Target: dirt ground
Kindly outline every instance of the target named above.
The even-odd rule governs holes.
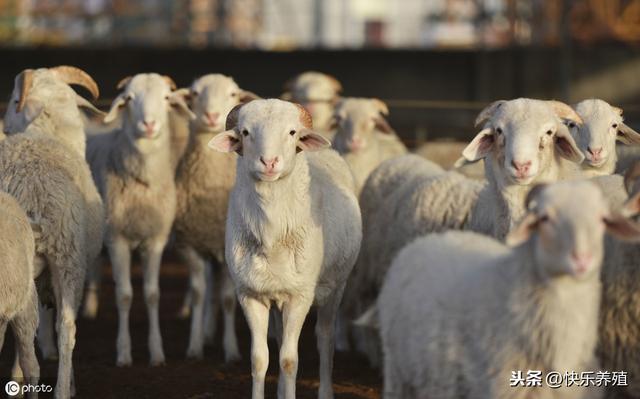
[[[130,320],[134,363],[132,367],[122,368],[115,367],[116,349],[117,314],[114,298],[114,286],[109,267],[105,271],[100,299],[101,305],[97,320],[79,319],[74,360],[77,391],[76,398],[190,398],[194,399],[217,398],[249,398],[251,393],[251,382],[249,353],[250,341],[248,328],[239,308],[237,325],[242,361],[229,365],[224,365],[220,334],[216,340],[216,347],[207,347],[203,361],[186,360],[185,356],[188,340],[189,322],[176,318],[187,284],[187,271],[169,255],[163,265],[161,281],[161,303],[160,307],[161,327],[167,364],[161,367],[148,367],[147,332],[147,319],[142,293],[141,267],[133,267],[134,302],[132,306]],[[336,398],[349,399],[371,399],[380,397],[381,381],[380,373],[368,367],[365,359],[352,353],[336,353],[333,379]],[[297,389],[298,398],[316,398],[318,382],[318,357],[313,329],[314,319],[310,316],[305,324],[300,344],[300,362]],[[278,372],[277,351],[275,342],[270,342],[270,362],[267,380],[266,398],[275,398]],[[13,359],[13,344],[11,334],[7,334],[4,349],[0,358],[0,375],[3,381],[7,381]],[[57,373],[57,362],[41,362],[41,382],[54,385]],[[39,395],[46,398],[50,395]]]

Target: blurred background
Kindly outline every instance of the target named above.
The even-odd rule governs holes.
[[[640,0],[172,0],[0,0],[1,93],[9,94],[15,74],[28,67],[70,64],[86,69],[100,84],[105,101],[115,95],[115,83],[122,77],[146,70],[168,74],[180,85],[186,86],[198,75],[217,71],[233,76],[240,86],[264,96],[278,96],[286,79],[306,70],[318,70],[335,76],[343,84],[345,96],[376,96],[390,104],[392,124],[408,142],[440,138],[468,138],[473,132],[472,122],[479,109],[491,100],[521,96],[558,99],[570,102],[592,97],[600,97],[625,110],[625,116],[632,125],[640,123]]]

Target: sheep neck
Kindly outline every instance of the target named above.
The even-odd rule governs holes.
[[[509,290],[506,319],[512,325],[505,330],[515,338],[515,345],[528,356],[527,363],[519,366],[549,371],[557,371],[586,370],[592,364],[597,337],[597,323],[599,311],[601,286],[598,273],[594,273],[587,280],[579,281],[568,275],[550,277],[545,275],[535,261],[535,247],[536,237],[516,249],[509,262],[505,262],[502,266],[513,269],[514,262],[520,265],[512,271],[504,270],[505,275],[514,274]]]
[[[546,163],[540,164],[540,171],[537,177],[531,183],[524,185],[519,185],[512,182],[507,178],[504,169],[500,161],[496,160],[494,156],[487,157],[485,164],[485,174],[491,189],[495,195],[495,200],[491,203],[495,208],[496,222],[493,235],[500,240],[504,240],[508,232],[518,223],[525,213],[525,200],[528,193],[532,186],[538,183],[558,181],[569,177],[568,165],[569,161],[564,160],[558,155],[554,153],[552,159]]]
[[[127,131],[123,129],[117,134],[111,154],[113,171],[124,179],[132,179],[149,187],[154,180],[165,180],[167,175],[173,178],[173,174],[167,172],[167,168],[171,168],[171,154],[169,146],[169,133],[166,129],[162,131],[156,139],[132,139]]]
[[[267,182],[259,181],[250,176],[240,157],[239,159],[236,186],[238,203],[237,207],[242,210],[241,215],[245,225],[262,246],[267,249],[275,247],[279,242],[283,242],[286,237],[297,234],[305,226],[300,226],[300,221],[309,220],[310,210],[309,198],[310,178],[310,171],[308,162],[305,155],[302,153],[295,156],[295,165],[292,171],[274,182]]]
[[[79,113],[74,113],[74,115],[68,116],[68,112],[55,112],[45,108],[37,118],[27,127],[26,132],[36,131],[39,132],[44,132],[56,138],[71,148],[84,159],[85,157],[86,141],[84,127]]]

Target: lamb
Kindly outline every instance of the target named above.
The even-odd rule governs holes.
[[[68,398],[73,394],[72,353],[75,342],[76,316],[81,297],[87,265],[96,260],[102,239],[104,220],[103,206],[82,153],[84,149],[84,134],[79,108],[94,109],[87,100],[80,97],[70,88],[69,84],[83,85],[97,98],[98,88],[92,78],[78,68],[64,66],[47,69],[26,70],[18,74],[4,122],[5,133],[10,135],[0,143],[0,189],[13,196],[31,219],[38,225],[39,233],[36,239],[36,264],[44,268],[41,279],[45,279],[44,285],[52,287],[57,313],[58,348],[60,352],[57,383],[55,391],[56,398]]]
[[[629,145],[640,145],[640,135],[623,122],[622,109],[612,106],[601,99],[589,99],[580,102],[574,108],[584,122],[581,126],[570,122],[570,130],[580,148],[586,157],[582,165],[583,175],[588,177],[613,174],[615,171],[618,158],[616,150],[616,141]]]
[[[300,105],[274,99],[253,101],[233,109],[227,119],[227,131],[216,135],[209,144],[214,150],[239,153],[235,186],[231,193],[227,222],[225,254],[238,297],[251,331],[252,341],[251,355],[254,399],[263,398],[265,377],[269,359],[267,341],[269,310],[273,302],[282,313],[282,325],[276,324],[280,346],[280,397],[291,399],[295,397],[295,382],[298,366],[298,339],[306,316],[312,305],[318,306],[316,331],[320,356],[320,375],[319,398],[333,398],[331,379],[334,345],[334,325],[345,285],[358,253],[362,236],[360,213],[353,178],[345,161],[333,150],[322,150],[330,145],[329,141],[312,130],[311,115]]]
[[[625,239],[640,240],[640,227],[621,216],[611,213],[599,189],[587,180],[535,186],[527,199],[527,212],[519,224],[507,237],[508,247],[489,237],[469,232],[452,232],[428,235],[413,242],[399,253],[388,273],[376,306],[384,354],[384,398],[600,398],[603,392],[597,387],[551,388],[543,382],[541,387],[529,388],[511,383],[520,371],[541,370],[543,379],[549,372],[600,371],[595,353],[597,337],[601,285],[599,276],[604,250],[603,238],[605,230]],[[581,206],[575,207],[576,198],[580,198]]]
[[[357,193],[361,191],[367,177],[379,164],[386,160],[406,153],[407,149],[387,122],[384,117],[389,114],[388,108],[385,103],[378,99],[356,98],[343,98],[337,105],[334,114],[334,118],[337,128],[332,145],[345,159],[351,168],[356,180]]]
[[[218,74],[210,74],[197,78],[185,94],[197,118],[191,122],[191,142],[177,172],[176,187],[178,197],[174,229],[176,236],[176,247],[188,265],[191,274],[190,295],[186,302],[193,306],[191,332],[187,356],[197,358],[203,357],[203,320],[205,285],[205,260],[215,260],[218,264],[215,282],[219,279],[219,292],[211,292],[212,298],[208,320],[214,323],[217,315],[219,303],[223,303],[225,360],[232,361],[240,358],[235,330],[235,312],[236,302],[233,284],[229,277],[224,257],[225,222],[230,191],[235,181],[235,165],[237,161],[235,154],[226,154],[209,151],[207,145],[214,135],[224,131],[226,116],[233,107],[256,98],[255,94],[240,89],[232,78]],[[213,339],[214,331],[208,330],[207,338]]]
[[[377,204],[367,204],[368,209],[378,210],[372,214],[365,213],[365,226],[385,226],[384,229],[366,229],[360,256],[351,280],[357,283],[350,287],[345,301],[347,316],[357,317],[362,309],[367,309],[376,297],[385,275],[395,255],[415,238],[431,232],[440,232],[451,229],[473,231],[490,235],[501,240],[524,213],[524,196],[532,184],[574,177],[583,156],[560,118],[581,121],[568,105],[528,99],[494,102],[480,113],[477,122],[485,127],[465,149],[463,154],[470,162],[484,158],[487,180],[484,182],[467,178],[454,171],[419,174],[400,185]],[[376,352],[368,351],[369,360],[375,367],[378,357]],[[374,173],[387,173],[383,169],[395,167],[390,163],[384,163]],[[376,184],[374,180],[368,180],[363,193]],[[402,176],[405,172],[400,168],[397,173]],[[374,232],[371,237],[365,235],[370,231]],[[370,348],[376,345],[364,344]]]
[[[117,96],[103,121],[108,124],[120,114],[122,118],[122,129],[115,132],[110,141],[89,139],[87,157],[96,160],[102,160],[103,164],[96,167],[98,186],[105,202],[108,223],[105,241],[113,269],[119,318],[117,345],[117,366],[131,366],[131,343],[128,320],[133,293],[130,276],[131,252],[137,250],[141,254],[144,272],[144,294],[149,320],[149,338],[150,364],[154,366],[163,364],[165,360],[158,318],[159,291],[158,282],[162,253],[170,233],[176,208],[176,197],[169,125],[169,110],[174,108],[186,117],[194,118],[182,96],[171,89],[175,86],[170,78],[152,73],[136,75],[125,82],[123,92]],[[103,157],[96,157],[95,153],[101,153]]]
[[[298,75],[286,82],[284,86],[285,92],[281,97],[285,100],[293,101],[302,105],[308,110],[312,117],[315,131],[321,134],[331,141],[335,132],[332,126],[332,120],[334,107],[339,98],[339,94],[342,90],[342,86],[338,80],[332,76],[323,73],[312,71],[308,71]]]
[[[0,190],[0,258],[0,272],[3,277],[0,283],[0,295],[4,298],[0,302],[0,351],[2,348],[7,326],[10,323],[15,336],[17,352],[16,360],[25,376],[24,381],[32,385],[37,385],[39,378],[39,365],[35,353],[34,341],[38,322],[38,301],[34,278],[36,274],[34,267],[35,246],[34,235],[28,217],[14,198]],[[37,392],[30,396],[37,397]]]

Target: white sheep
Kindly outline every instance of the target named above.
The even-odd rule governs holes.
[[[0,188],[13,196],[32,219],[36,221],[41,232],[36,239],[37,264],[45,268],[40,279],[45,287],[52,289],[57,312],[58,348],[60,352],[57,383],[55,393],[57,398],[68,398],[73,392],[72,352],[75,344],[76,316],[81,297],[87,266],[94,262],[100,250],[104,224],[103,205],[83,156],[85,141],[80,108],[98,112],[88,101],[79,96],[70,88],[69,84],[82,85],[97,98],[99,88],[86,73],[74,67],[63,66],[48,69],[26,70],[18,74],[4,121],[5,133],[11,135],[0,143]]]
[[[122,118],[122,129],[114,132],[110,140],[102,140],[103,136],[89,137],[87,158],[103,164],[96,165],[98,186],[105,202],[108,223],[105,241],[113,269],[119,318],[117,345],[117,366],[126,366],[132,364],[129,325],[129,313],[133,295],[130,272],[132,251],[139,251],[142,257],[144,273],[144,295],[149,321],[149,345],[151,365],[160,365],[165,361],[159,324],[158,306],[160,293],[158,283],[162,253],[169,236],[174,218],[176,203],[173,160],[169,119],[170,110],[174,108],[186,116],[193,117],[181,94],[172,91],[173,83],[169,77],[151,73],[136,75],[125,82],[123,92],[117,96],[104,120],[108,124],[120,114]],[[96,153],[103,155],[96,157]]]
[[[331,379],[334,347],[334,327],[344,287],[357,256],[362,235],[360,214],[353,179],[348,167],[336,152],[322,149],[330,146],[328,140],[312,131],[311,116],[302,106],[275,99],[256,100],[234,109],[227,118],[227,131],[215,136],[210,143],[211,148],[224,152],[238,152],[236,184],[231,194],[227,223],[225,253],[240,303],[250,327],[252,339],[251,355],[254,399],[263,398],[265,377],[269,360],[267,341],[269,310],[273,302],[282,313],[282,324],[275,327],[281,342],[279,391],[282,398],[295,398],[295,382],[298,366],[298,341],[302,326],[311,306],[318,306],[316,331],[320,356],[320,377],[319,398],[333,398]]]
[[[183,92],[197,117],[191,123],[191,142],[178,168],[176,177],[177,207],[174,228],[178,251],[189,266],[190,274],[190,294],[184,302],[189,306],[193,306],[191,332],[187,353],[188,357],[202,358],[203,354],[204,338],[213,339],[215,321],[221,303],[224,316],[224,346],[226,362],[240,359],[235,330],[235,314],[236,302],[233,284],[229,276],[224,257],[225,224],[230,191],[235,181],[236,155],[209,151],[207,145],[214,135],[225,130],[226,116],[235,105],[255,99],[255,94],[240,89],[232,78],[219,74],[209,74],[196,79],[188,90]],[[210,293],[211,300],[209,306],[205,306],[205,261],[216,260],[215,279],[219,288]],[[209,316],[204,318],[210,322],[203,329],[203,311],[208,310]]]
[[[1,278],[0,283],[0,295],[2,299],[0,303],[0,351],[2,348],[7,325],[11,325],[16,341],[16,362],[20,367],[20,374],[25,376],[24,382],[34,385],[38,384],[40,370],[35,351],[34,341],[38,324],[38,301],[34,278],[36,274],[34,267],[35,245],[33,231],[27,216],[16,200],[9,195],[0,191],[0,269]],[[36,392],[29,397],[38,397]]]
[[[384,353],[384,398],[600,398],[603,392],[596,386],[552,389],[544,383],[544,377],[548,372],[600,371],[595,353],[597,337],[601,285],[599,276],[604,250],[603,237],[605,230],[626,238],[640,239],[640,228],[622,217],[611,214],[601,192],[591,182],[575,181],[534,188],[528,200],[528,212],[507,239],[511,248],[491,238],[471,232],[452,232],[428,235],[413,242],[399,253],[388,273],[377,304],[379,325]],[[529,369],[542,371],[542,387],[511,386],[509,377],[520,372],[526,374]],[[582,205],[575,207],[577,197]]]
[[[336,126],[336,133],[333,138],[332,146],[345,158],[355,176],[357,192],[360,192],[368,176],[378,165],[386,160],[406,153],[407,149],[385,119],[389,112],[385,103],[378,99],[360,98],[344,98],[337,103],[334,113],[334,118]]]
[[[569,123],[570,130],[580,148],[584,152],[585,160],[582,164],[583,175],[587,177],[612,174],[616,169],[617,157],[616,145],[618,141],[628,145],[640,145],[640,135],[623,122],[622,109],[612,106],[601,99],[589,99],[579,102],[574,108],[584,122],[580,125]]]
[[[332,125],[332,120],[334,107],[339,98],[339,94],[342,90],[342,86],[338,80],[332,76],[320,72],[308,71],[298,75],[286,82],[284,86],[285,92],[282,96],[283,99],[292,101],[300,104],[304,106],[312,116],[315,131],[321,134],[330,140],[333,136],[334,132]]]
[[[417,237],[432,232],[439,232],[450,229],[476,231],[502,239],[524,212],[524,197],[532,184],[574,177],[583,156],[560,117],[580,121],[570,107],[561,103],[526,99],[494,102],[479,114],[478,123],[485,127],[464,150],[463,154],[470,162],[484,158],[487,178],[485,182],[467,178],[456,172],[416,174],[376,204],[367,204],[368,208],[377,211],[365,214],[364,226],[379,226],[373,230],[374,237],[365,237],[360,256],[345,303],[347,310],[367,309],[376,296],[387,270],[398,251]],[[406,170],[415,168],[410,161],[407,167],[401,168],[391,163],[382,164],[374,173],[396,173],[402,177]],[[374,351],[368,351],[369,360],[375,366],[378,357]],[[364,186],[363,193],[377,184],[373,179]],[[348,316],[357,317],[357,313],[348,312]],[[364,343],[369,349],[374,345]]]

